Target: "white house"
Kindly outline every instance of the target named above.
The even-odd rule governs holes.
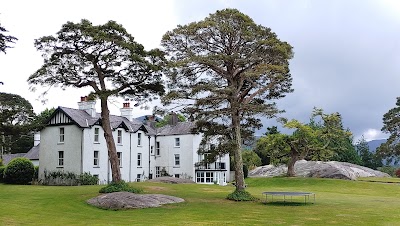
[[[133,110],[128,103],[124,103],[120,116],[111,115],[110,120],[118,154],[122,179],[129,182],[146,180],[166,174],[171,176],[191,179],[198,183],[218,183],[224,186],[229,178],[229,155],[223,156],[215,163],[202,167],[197,164],[205,157],[196,153],[202,138],[200,134],[194,134],[191,129],[195,126],[195,122],[178,122],[175,114],[170,124],[161,128],[156,128],[149,123],[145,124],[133,118]],[[44,171],[66,171],[78,174],[85,172],[98,176],[100,183],[108,183],[111,179],[111,171],[108,157],[107,148],[101,123],[100,114],[95,112],[95,101],[89,101],[84,96],[78,104],[79,109],[73,109],[59,106],[49,119],[46,127],[41,131],[39,159],[39,177],[44,178]]]

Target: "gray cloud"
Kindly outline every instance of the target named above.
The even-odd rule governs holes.
[[[271,28],[281,40],[286,41],[294,47],[295,55],[290,65],[293,82],[294,93],[289,94],[283,99],[278,101],[279,107],[287,111],[282,116],[289,118],[294,118],[306,122],[314,106],[324,109],[327,113],[338,112],[343,116],[344,126],[350,128],[355,137],[359,137],[370,128],[379,130],[382,126],[382,115],[395,105],[395,99],[399,94],[397,87],[400,83],[400,38],[399,21],[387,14],[378,1],[283,1],[224,1],[226,7],[236,8],[253,18],[255,22]],[[178,12],[183,25],[194,10],[199,16],[203,10],[203,17],[195,19],[201,19],[213,12],[220,6],[209,1],[202,1],[202,4],[184,4]],[[262,120],[266,126],[277,125],[276,120]]]

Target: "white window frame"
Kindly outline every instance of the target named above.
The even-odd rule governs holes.
[[[156,143],[156,155],[159,156],[160,156],[160,143],[158,140]]]
[[[142,153],[138,153],[137,156],[137,167],[142,167]]]
[[[216,162],[216,169],[224,169],[225,171],[226,167],[226,163],[224,162]],[[224,168],[221,167],[223,164]]]
[[[57,163],[58,167],[63,167],[64,165],[64,161],[65,157],[64,155],[64,151],[58,151],[58,159]]]
[[[137,136],[138,134],[137,139],[138,137],[137,143],[138,141],[137,145],[139,146],[142,146],[142,141],[141,143],[142,139],[141,140],[142,136],[142,133],[138,133]]]
[[[136,182],[140,182],[141,180],[141,174],[137,174],[136,181]]]
[[[156,166],[155,169],[155,176],[156,178],[161,176],[161,167],[160,166]]]
[[[117,130],[117,144],[122,145],[122,130]]]
[[[180,139],[178,136],[176,139],[175,137],[174,147],[180,147]]]
[[[59,143],[64,143],[65,139],[65,127],[59,127]]]
[[[180,154],[174,154],[174,165],[175,167],[179,167],[180,165]]]
[[[117,152],[118,161],[119,163],[119,167],[122,168],[122,152]]]
[[[97,128],[94,128],[94,143],[99,143],[99,134],[100,130],[97,126]]]
[[[99,151],[95,150],[93,153],[93,163],[94,167],[99,167]]]

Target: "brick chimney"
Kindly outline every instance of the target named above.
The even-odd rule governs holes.
[[[155,115],[148,115],[147,118],[147,125],[151,127],[151,128],[155,128],[156,126],[156,121],[157,123]]]
[[[95,109],[96,102],[91,100],[90,99],[89,101],[87,96],[82,96],[81,99],[80,103],[79,101],[78,104],[79,110],[83,110],[87,112],[91,117],[96,117],[96,107]]]
[[[130,121],[134,120],[133,119],[133,108],[130,107],[130,103],[129,102],[125,102],[124,104],[123,102],[123,106],[120,110],[121,114],[121,116],[126,118]]]

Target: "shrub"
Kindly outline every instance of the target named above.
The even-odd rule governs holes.
[[[400,178],[400,168],[398,168],[395,172],[396,177]]]
[[[98,177],[92,175],[89,173],[85,172],[80,175],[79,176],[79,183],[82,185],[97,185],[98,183]]]
[[[4,173],[4,179],[6,183],[15,184],[27,184],[31,182],[34,175],[34,166],[32,162],[29,159],[25,158],[14,158],[6,167]]]
[[[6,167],[4,166],[0,166],[0,183],[4,182],[4,172]]]
[[[33,181],[37,181],[38,179],[39,170],[39,166],[34,166],[34,170]]]
[[[138,188],[134,188],[129,186],[129,184],[124,181],[121,181],[117,182],[112,182],[105,187],[101,188],[99,191],[99,193],[109,193],[125,191],[125,192],[138,193],[142,193],[143,191],[142,189]]]
[[[378,167],[377,170],[388,174],[391,176],[395,176],[395,174],[396,168],[392,166],[386,166],[384,167]]]
[[[248,192],[243,190],[244,191],[239,191],[235,190],[235,191],[227,196],[227,199],[235,201],[253,201],[258,200]]]

